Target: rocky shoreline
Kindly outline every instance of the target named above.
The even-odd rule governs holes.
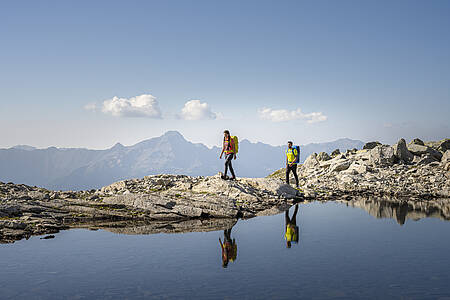
[[[53,191],[21,184],[0,183],[0,242],[6,243],[36,235],[48,234],[75,227],[91,226],[96,223],[129,221],[142,223],[149,228],[180,228],[185,231],[188,227],[206,229],[210,219],[230,219],[235,221],[239,218],[249,218],[261,215],[278,213],[286,209],[295,202],[302,200],[302,193],[278,179],[264,178],[241,178],[235,181],[223,181],[219,175],[207,177],[194,177],[179,175],[155,175],[142,178],[120,181],[98,190],[82,191]],[[211,230],[218,227],[214,225]]]
[[[222,180],[219,175],[205,177],[193,177],[181,175],[153,175],[142,178],[120,181],[97,190],[83,191],[53,191],[21,184],[0,183],[0,243],[9,243],[35,235],[49,234],[72,228],[104,229],[120,233],[139,234],[218,230],[227,228],[239,218],[251,218],[256,216],[276,214],[287,209],[294,203],[302,201],[338,201],[367,210],[371,215],[393,217],[401,224],[405,222],[407,214],[414,219],[431,216],[450,220],[450,139],[426,144],[416,139],[407,145],[403,139],[393,146],[379,144],[375,142],[366,144],[363,150],[349,150],[345,153],[338,152],[313,154],[307,158],[304,164],[298,166],[301,188],[297,189],[284,183],[284,168],[265,178],[240,178],[235,181]]]
[[[441,198],[450,199],[450,138],[437,142],[425,143],[418,139],[413,140],[407,145],[403,138],[394,145],[382,145],[377,142],[367,143],[362,150],[351,149],[341,154],[338,149],[329,154],[323,152],[318,154],[314,153],[307,158],[303,164],[298,166],[298,172],[300,180],[300,185],[306,197],[323,200],[332,200],[343,197],[350,198],[358,196],[368,196],[388,197],[413,200],[421,200]],[[268,176],[271,178],[284,178],[285,169],[281,169]]]

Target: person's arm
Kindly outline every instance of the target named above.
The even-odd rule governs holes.
[[[221,159],[225,150],[225,145],[223,144],[222,150],[220,155],[220,159]]]

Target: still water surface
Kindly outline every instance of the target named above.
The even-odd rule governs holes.
[[[299,228],[299,241],[288,248],[285,238],[285,213],[281,214],[238,221],[231,231],[231,240],[235,240],[237,257],[224,268],[219,240],[224,241],[224,231],[202,232],[178,234],[128,235],[114,233],[102,230],[94,231],[79,229],[64,231],[56,235],[55,239],[41,240],[37,237],[6,245],[0,245],[0,299],[164,299],[168,298],[227,299],[235,298],[244,299],[333,298],[341,299],[360,298],[450,299],[450,222],[434,218],[426,218],[415,221],[408,219],[402,226],[394,219],[377,219],[361,209],[338,203],[330,202],[304,204],[299,205],[296,224]],[[289,218],[295,209],[291,208]]]

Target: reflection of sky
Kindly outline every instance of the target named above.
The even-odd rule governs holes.
[[[416,222],[408,220],[404,226],[399,226],[394,219],[375,219],[362,210],[334,203],[300,205],[297,222],[300,227],[300,242],[287,250],[284,239],[284,214],[239,221],[232,230],[231,236],[236,239],[238,252],[236,261],[229,264],[227,270],[221,267],[221,253],[218,238],[223,238],[223,231],[200,233],[144,235],[119,235],[104,231],[71,230],[60,233],[52,240],[40,240],[36,237],[0,247],[1,261],[0,283],[3,296],[25,297],[31,295],[41,295],[46,298],[57,298],[63,295],[103,298],[126,296],[132,298],[156,296],[210,298],[238,297],[247,296],[254,298],[326,297],[339,296],[348,298],[373,297],[405,297],[449,296],[448,283],[450,279],[448,271],[450,243],[450,223],[435,219],[423,219]]]

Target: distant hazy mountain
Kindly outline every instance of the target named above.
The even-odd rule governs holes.
[[[179,133],[175,131],[170,131],[161,136],[143,141],[135,145],[126,147],[118,143],[110,149],[102,150],[92,150],[76,148],[66,149],[52,147],[45,149],[39,149],[29,146],[21,145],[6,149],[0,149],[0,181],[42,186],[51,189],[85,189],[98,188],[116,181],[128,178],[142,177],[147,175],[165,173],[193,175],[212,175],[222,170],[224,161],[218,159],[221,149],[217,147],[209,148],[202,144],[196,144],[188,141]],[[285,146],[273,146],[261,143],[252,143],[244,139],[240,143],[238,159],[233,162],[237,175],[244,177],[263,177],[284,166],[284,154]],[[348,139],[340,139],[334,142],[314,144],[301,146],[301,161],[314,152],[330,152],[337,148],[344,150],[354,148],[362,148],[364,142]]]

